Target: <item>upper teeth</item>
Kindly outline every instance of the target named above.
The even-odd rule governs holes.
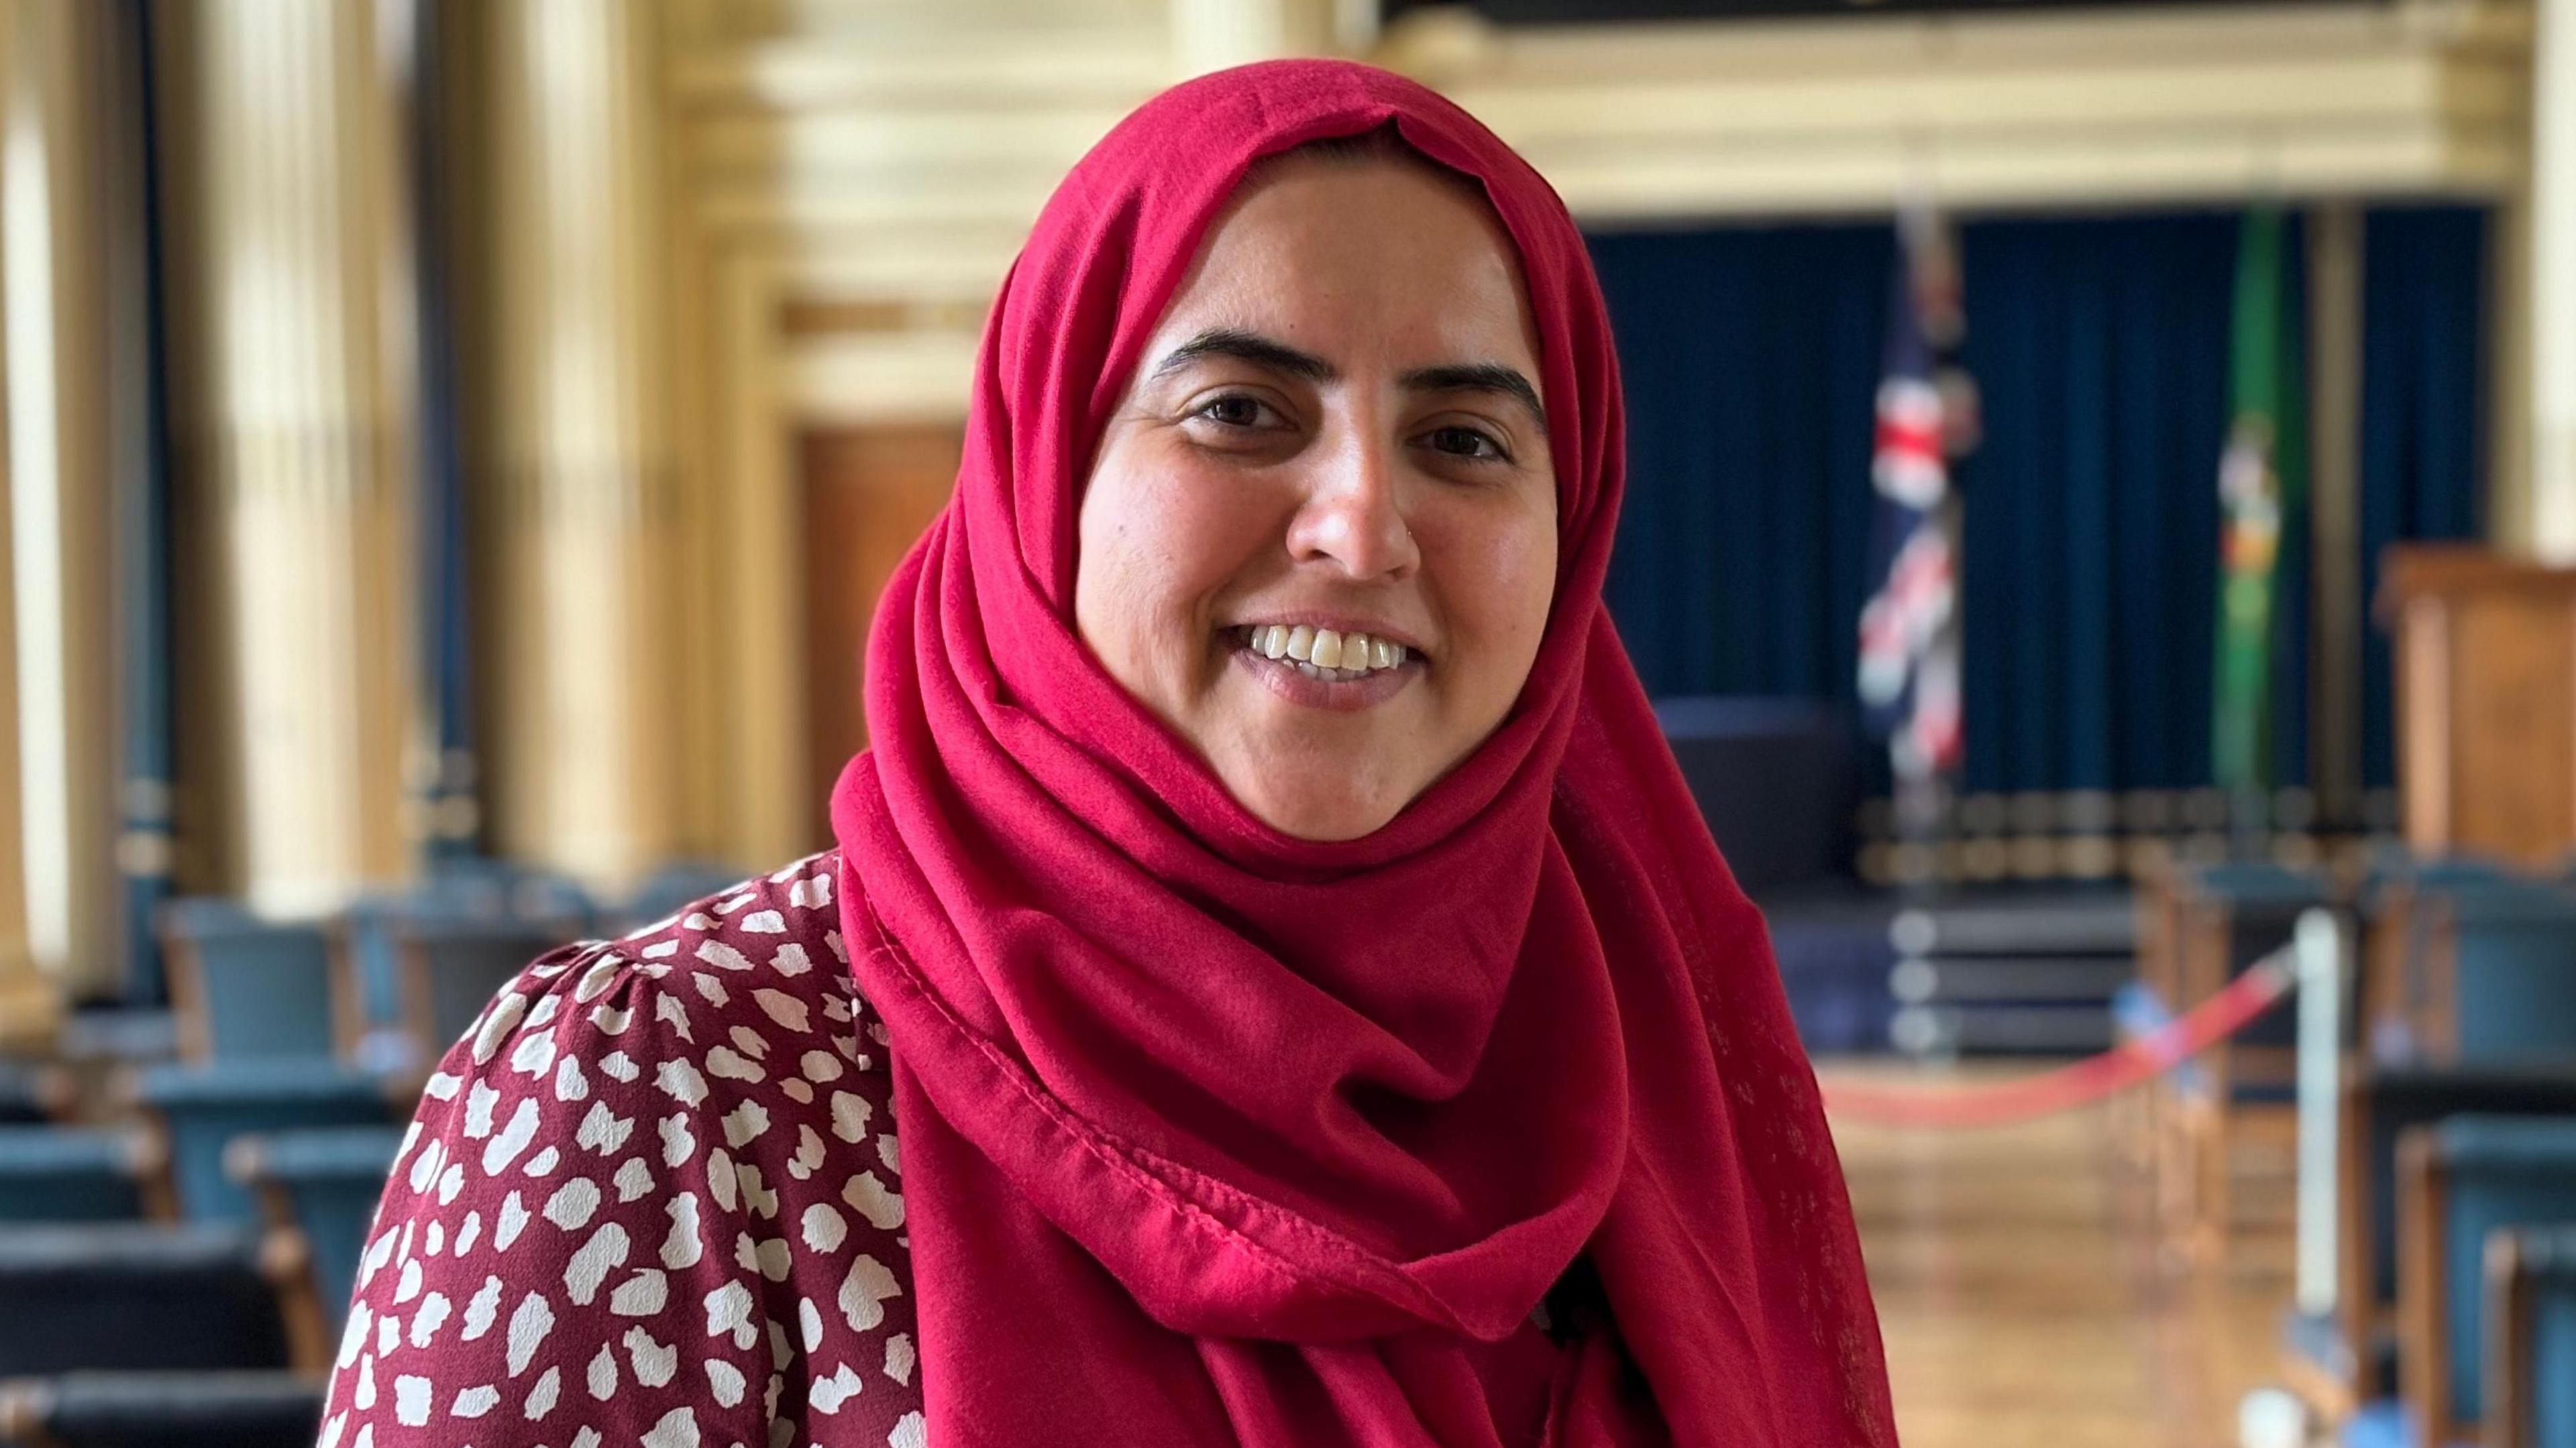
[[[1344,633],[1302,625],[1273,625],[1252,626],[1248,636],[1249,647],[1271,659],[1288,659],[1330,678],[1353,677],[1372,671],[1401,667],[1410,655],[1406,646],[1356,632]]]

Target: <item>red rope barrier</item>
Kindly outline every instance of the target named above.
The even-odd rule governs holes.
[[[2169,1070],[2240,1029],[2293,988],[2296,974],[2286,949],[2254,964],[2214,995],[2177,1019],[2100,1055],[2024,1079],[1965,1087],[1888,1087],[1849,1082],[1823,1084],[1825,1107],[1833,1117],[1890,1126],[1969,1127],[2011,1124],[2096,1101]]]

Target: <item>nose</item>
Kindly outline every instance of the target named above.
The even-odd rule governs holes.
[[[1307,492],[1291,521],[1286,544],[1297,563],[1319,562],[1334,566],[1356,581],[1399,580],[1418,569],[1421,554],[1407,522],[1399,489],[1401,468],[1388,446],[1363,438],[1354,438],[1314,461]]]

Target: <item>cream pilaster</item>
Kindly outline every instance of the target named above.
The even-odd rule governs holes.
[[[679,641],[673,493],[661,245],[657,8],[624,0],[554,0],[487,11],[495,204],[488,209],[497,344],[486,412],[492,421],[494,526],[483,535],[497,553],[500,627],[484,631],[499,649],[493,765],[496,840],[506,855],[540,860],[614,891],[678,852],[681,690],[698,670]]]
[[[367,882],[404,874],[412,857],[403,811],[403,760],[413,731],[418,651],[415,634],[407,253],[396,93],[374,6],[324,0],[204,0],[165,9],[169,66],[181,103],[165,110],[164,153],[186,196],[172,253],[187,320],[187,380],[178,390],[180,507],[198,525],[201,618],[183,621],[182,642],[214,653],[191,664],[197,750],[209,767],[191,784],[208,803],[208,885],[234,886],[272,910],[327,909]]]
[[[0,1011],[16,1018],[45,1009],[22,973],[28,965],[66,987],[107,987],[116,961],[113,773],[115,769],[112,678],[105,321],[100,262],[104,249],[98,118],[104,58],[96,14],[78,0],[12,0],[5,8],[5,134],[0,134],[0,281],[5,283],[8,604],[13,642],[7,671],[13,748],[0,770],[13,775],[0,800],[0,829],[11,835],[0,855],[0,998]]]

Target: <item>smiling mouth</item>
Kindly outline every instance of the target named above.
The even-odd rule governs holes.
[[[1330,683],[1358,682],[1426,666],[1428,658],[1407,646],[1357,632],[1344,633],[1302,625],[1262,624],[1232,627],[1222,632],[1231,644],[1251,655],[1286,667],[1307,678]]]

